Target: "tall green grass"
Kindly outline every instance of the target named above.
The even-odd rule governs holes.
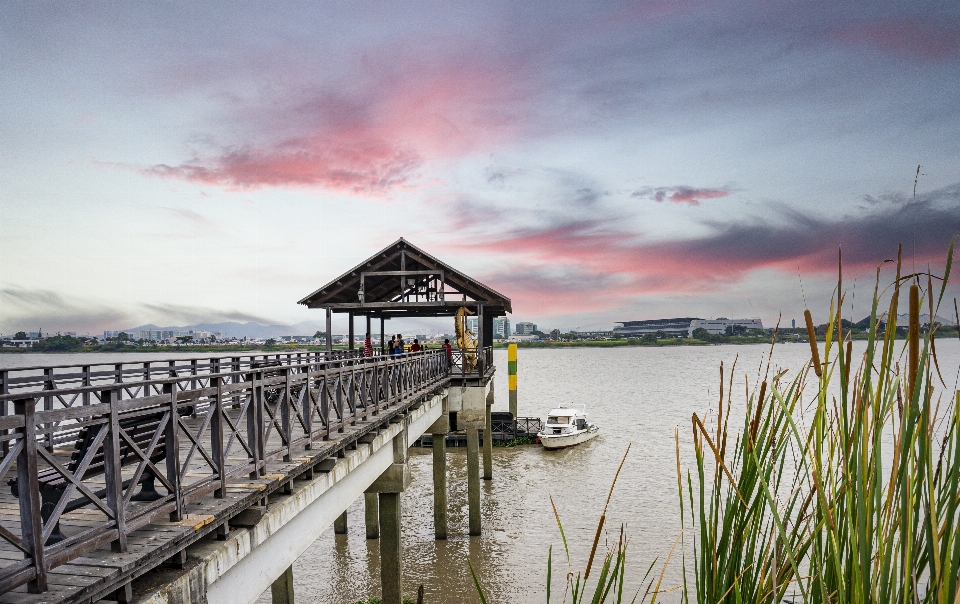
[[[769,358],[759,387],[748,393],[748,410],[733,429],[722,398],[711,430],[696,413],[692,418],[695,464],[680,487],[680,505],[687,528],[693,535],[693,554],[683,559],[685,570],[684,600],[701,603],[802,601],[815,603],[924,602],[943,604],[960,602],[960,392],[952,392],[941,377],[931,329],[921,339],[918,326],[921,308],[935,316],[945,292],[953,254],[951,242],[945,272],[936,288],[932,274],[901,274],[899,258],[889,308],[882,313],[879,267],[871,312],[871,328],[863,359],[853,359],[851,342],[839,330],[843,300],[842,278],[832,301],[826,340],[822,346],[811,338],[811,363],[791,378],[786,372],[771,376]],[[899,347],[894,339],[901,288],[908,288],[910,325],[907,343]],[[816,398],[808,408],[802,399],[809,380],[816,389]],[[725,406],[730,407],[733,384],[732,369]],[[883,333],[878,329],[881,319],[887,323]],[[678,481],[681,456],[678,444]]]

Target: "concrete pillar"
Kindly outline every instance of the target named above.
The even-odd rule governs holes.
[[[483,446],[483,476],[484,480],[492,480],[492,453],[493,441],[491,411],[494,400],[494,388],[493,379],[490,379],[489,390],[486,399],[485,420]]]
[[[344,535],[348,533],[347,515],[347,511],[345,510],[340,516],[335,519],[334,524],[334,528],[335,534],[340,534]]]
[[[401,587],[402,570],[401,561],[400,530],[401,523],[400,502],[400,493],[379,493],[380,522],[381,530],[380,548],[381,570],[382,604],[402,604]]]
[[[293,568],[290,565],[273,583],[271,587],[272,599],[272,604],[294,604]]]
[[[433,434],[433,471],[434,493],[434,506],[435,538],[439,540],[447,540],[447,504],[446,481],[445,434]]]
[[[377,493],[364,493],[366,535],[367,539],[379,539],[379,521],[378,498]]]
[[[479,438],[478,429],[474,427],[468,427],[466,431],[467,443],[467,464],[469,527],[469,535],[478,537],[481,533],[480,497],[479,454]]]

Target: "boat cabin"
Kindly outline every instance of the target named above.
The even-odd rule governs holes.
[[[554,434],[561,434],[571,430],[583,430],[587,429],[587,423],[586,414],[582,411],[560,407],[549,412],[546,423],[546,432]]]

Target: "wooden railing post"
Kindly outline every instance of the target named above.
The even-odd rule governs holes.
[[[9,391],[9,374],[7,370],[0,370],[0,395],[6,395]],[[5,400],[0,403],[0,417],[8,415],[8,402]],[[3,441],[0,445],[0,451],[5,458],[9,452],[9,441]],[[0,431],[0,435],[5,435],[8,431],[5,429]]]
[[[312,450],[313,430],[312,426],[313,406],[311,392],[312,375],[311,366],[308,364],[302,367],[306,375],[306,380],[302,387],[302,413],[306,429],[307,441],[305,445],[305,449]]]
[[[227,484],[226,471],[226,461],[224,457],[224,439],[223,416],[223,382],[221,377],[210,377],[210,386],[216,389],[213,404],[213,412],[211,424],[211,442],[214,464],[221,485],[214,492],[214,498],[224,498]],[[218,365],[213,373],[219,373]]]
[[[44,425],[45,433],[45,445],[48,450],[52,452],[54,448],[54,432],[53,423],[48,423]],[[44,368],[44,381],[43,390],[54,390],[53,372],[53,368]],[[43,411],[49,411],[53,409],[53,396],[43,396]]]
[[[328,440],[330,437],[331,428],[329,413],[329,399],[327,389],[329,382],[329,374],[327,369],[325,368],[322,373],[322,377],[320,381],[320,414],[325,427],[324,440]]]
[[[174,493],[176,508],[170,514],[170,521],[175,522],[182,520],[183,506],[182,490],[180,484],[179,415],[177,400],[177,385],[175,381],[163,385],[164,394],[169,397],[168,404],[169,416],[165,431],[165,458],[167,479],[174,488]],[[176,373],[171,370],[171,374]]]
[[[42,525],[37,462],[37,440],[35,418],[36,399],[29,398],[14,401],[14,413],[23,417],[25,425],[17,431],[23,443],[17,459],[17,475],[19,494],[19,510],[21,525],[22,539],[32,558],[35,574],[34,579],[28,583],[28,592],[33,593],[41,593],[47,590],[47,581],[42,539]]]
[[[289,366],[285,366],[282,370],[285,380],[281,404],[281,421],[283,432],[283,444],[285,448],[285,452],[282,458],[284,462],[290,462],[291,460],[293,438],[292,437],[292,428],[291,413],[293,402],[291,399],[291,370]]]
[[[88,364],[82,367],[82,386],[87,387],[91,386],[91,368]],[[82,405],[86,406],[90,404],[91,392],[83,392],[82,395]]]
[[[106,503],[114,515],[115,524],[118,532],[118,538],[110,544],[113,552],[125,552],[127,548],[127,538],[125,522],[125,507],[123,502],[122,485],[123,480],[121,470],[119,423],[117,407],[117,395],[115,390],[102,391],[101,401],[107,404],[109,409],[109,416],[108,433],[104,442],[104,472],[106,487]]]

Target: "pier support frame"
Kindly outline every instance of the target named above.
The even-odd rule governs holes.
[[[435,536],[437,540],[447,540],[447,500],[446,467],[446,437],[450,429],[449,415],[447,411],[448,403],[448,397],[443,398],[443,412],[440,417],[427,431],[432,434],[433,468],[434,503],[434,514]]]
[[[401,534],[401,510],[400,503],[401,493],[410,485],[410,474],[407,462],[409,439],[408,430],[404,420],[404,427],[393,439],[393,462],[365,492],[365,496],[372,493],[378,500],[382,600],[382,604],[402,604],[401,587],[402,583]]]
[[[494,382],[492,377],[489,383],[489,389],[486,397],[485,406],[485,417],[483,447],[483,480],[492,480],[492,451],[493,443],[492,420],[491,410],[494,402]]]
[[[365,517],[366,539],[378,539],[380,535],[379,530],[379,514],[378,495],[375,493],[364,493]]]
[[[335,520],[334,525],[334,530],[335,534],[347,535],[348,531],[347,512],[346,510]]]
[[[469,535],[478,537],[481,533],[480,499],[479,452],[479,436],[478,429],[474,427],[466,428],[467,452],[468,505],[469,517]]]
[[[272,604],[294,604],[293,566],[291,565],[275,580],[271,586]]]

